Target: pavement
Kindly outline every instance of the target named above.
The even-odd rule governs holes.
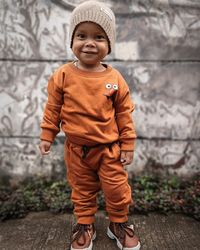
[[[69,245],[71,230],[75,220],[72,214],[58,214],[56,215],[49,212],[39,212],[37,213],[31,213],[25,218],[21,219],[9,220],[0,223],[0,250],[67,250]],[[150,213],[148,216],[144,215],[131,215],[129,218],[129,223],[135,223],[136,233],[140,238],[142,246],[141,250],[200,250],[200,223],[192,218],[178,214],[163,215],[155,213]],[[107,217],[102,212],[98,212],[96,218],[95,224],[97,232],[97,237],[94,243],[93,250],[116,250],[118,249],[115,242],[106,236],[106,229],[109,222]]]

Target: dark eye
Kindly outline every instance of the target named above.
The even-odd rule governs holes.
[[[75,36],[80,39],[81,39],[81,40],[85,38],[85,34],[81,33],[79,33]]]
[[[101,41],[104,40],[105,40],[105,36],[101,35],[97,35],[96,38],[96,39]]]

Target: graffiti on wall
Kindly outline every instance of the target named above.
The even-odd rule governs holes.
[[[192,169],[193,173],[198,171],[197,167],[199,159],[200,111],[200,72],[199,68],[200,52],[200,23],[199,19],[200,7],[199,1],[183,0],[154,1],[146,0],[130,1],[106,1],[113,9],[116,14],[117,30],[117,39],[115,51],[107,58],[109,63],[121,71],[129,85],[136,108],[134,115],[138,136],[138,142],[133,169],[143,169],[153,165],[160,169],[178,169],[183,175]],[[3,0],[0,9],[0,27],[2,31],[0,35],[0,111],[1,171],[7,169],[8,173],[25,174],[33,172],[34,164],[42,165],[38,160],[38,153],[36,146],[40,131],[40,122],[46,98],[46,88],[49,77],[58,66],[74,58],[68,46],[68,33],[70,13],[74,7],[81,1],[47,0],[36,1],[30,0]],[[47,164],[51,171],[53,159],[49,159]],[[60,148],[60,140],[55,146]],[[8,152],[14,152],[11,157]],[[62,152],[58,155],[62,158]],[[26,143],[22,140],[27,139]]]

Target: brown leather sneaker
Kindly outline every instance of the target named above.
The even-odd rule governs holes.
[[[78,249],[85,250],[92,250],[93,245],[93,241],[96,237],[96,232],[93,224],[76,224],[72,232],[72,238],[70,250],[80,250]]]
[[[141,246],[138,237],[135,235],[134,230],[134,226],[132,225],[129,226],[127,223],[116,223],[110,222],[110,224],[108,228],[107,229],[107,234],[109,238],[114,239],[117,241],[117,246],[122,250],[139,250]]]

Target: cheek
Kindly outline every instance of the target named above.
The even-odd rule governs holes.
[[[73,53],[76,57],[77,52],[76,54],[76,50],[74,46],[73,45],[71,49]]]
[[[104,54],[107,55],[109,51],[109,50],[108,46],[105,46],[104,50]]]
[[[77,43],[72,45],[72,50],[75,55],[79,52],[80,46],[77,45]]]
[[[77,51],[77,48],[81,47],[82,44],[81,41],[76,41],[78,40],[74,39],[72,45],[72,49],[76,49]]]
[[[109,44],[107,42],[104,46],[104,50],[106,55],[108,54],[109,50]]]

